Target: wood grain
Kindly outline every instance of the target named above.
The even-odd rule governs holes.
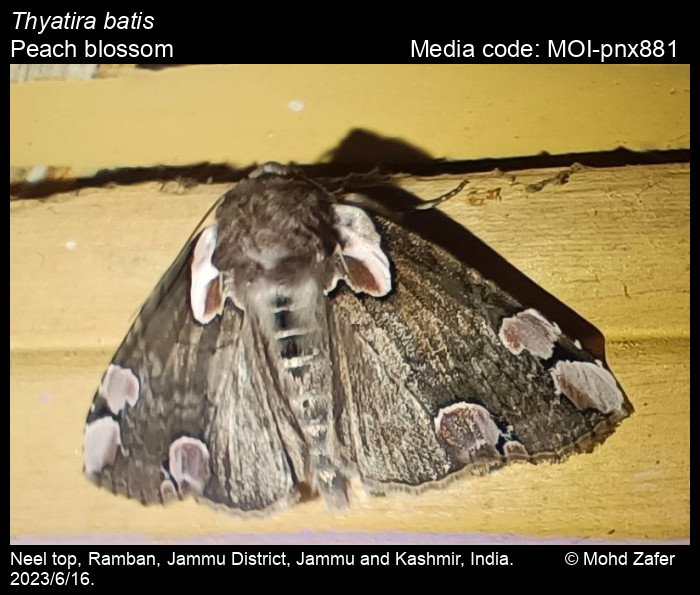
[[[417,497],[369,498],[358,489],[352,510],[340,515],[327,513],[321,501],[308,502],[268,519],[246,521],[219,514],[190,502],[150,509],[94,488],[81,474],[81,443],[84,418],[99,377],[140,305],[190,233],[201,215],[224,188],[210,184],[187,189],[156,184],[93,190],[41,200],[10,202],[10,315],[10,536],[136,533],[154,538],[240,532],[286,532],[304,530],[479,532],[654,539],[687,537],[689,524],[689,164],[593,170],[575,168],[566,184],[550,183],[533,192],[533,185],[560,172],[543,170],[469,176],[469,189],[444,205],[444,210],[538,283],[599,327],[608,338],[608,360],[637,410],[604,445],[590,455],[575,456],[562,465],[518,465],[486,477],[462,481]],[[455,186],[459,178],[443,176],[429,179],[401,178],[396,181],[423,198],[432,198]]]

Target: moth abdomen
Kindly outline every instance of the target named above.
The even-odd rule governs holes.
[[[318,329],[309,325],[304,312],[294,309],[294,302],[290,299],[285,307],[275,309],[272,314],[272,326],[276,352],[281,359],[282,368],[290,372],[297,378],[306,371],[311,360],[313,360],[317,352],[313,347],[313,335],[318,334]],[[307,304],[306,309],[310,308]]]
[[[291,319],[291,313],[289,309],[280,309],[274,313],[274,324],[275,328],[279,331],[286,331],[290,329]]]
[[[295,334],[281,337],[277,337],[281,357],[284,359],[291,359],[301,355],[301,350],[299,338],[299,335]]]
[[[334,400],[333,365],[330,354],[330,333],[326,298],[319,280],[324,277],[322,265],[311,267],[294,283],[273,284],[268,279],[261,280],[255,290],[258,296],[254,306],[260,330],[266,337],[271,360],[281,388],[280,397],[285,403],[278,409],[289,411],[304,443],[310,461],[303,480],[323,495],[331,508],[347,507],[347,481],[340,470],[344,467],[339,460],[337,438],[334,425]]]

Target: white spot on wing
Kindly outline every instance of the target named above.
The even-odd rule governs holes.
[[[206,307],[210,283],[219,277],[220,271],[212,264],[212,257],[217,243],[217,226],[212,226],[203,230],[194,249],[191,270],[190,302],[194,318],[202,324],[208,324],[219,312],[207,312]]]
[[[110,410],[115,414],[119,413],[127,403],[133,407],[136,403],[139,397],[140,389],[140,385],[139,381],[132,370],[111,363],[102,379],[99,389],[99,393],[106,401]]]
[[[70,251],[76,250],[77,246],[77,242],[73,240],[68,240],[65,244],[66,249]]]
[[[552,356],[556,341],[561,333],[559,327],[545,318],[536,309],[527,309],[508,318],[503,319],[499,333],[499,339],[513,354],[518,355],[525,350],[542,359],[548,359]]]
[[[482,406],[473,403],[459,402],[440,409],[435,419],[435,429],[438,436],[443,429],[443,426],[449,418],[457,419],[459,424],[470,429],[470,434],[481,437],[475,441],[474,448],[475,449],[482,445],[488,444],[494,446],[498,443],[501,433],[488,410]]]
[[[386,295],[392,288],[391,270],[388,258],[382,249],[380,243],[381,239],[368,215],[362,209],[348,205],[333,205],[336,218],[335,228],[341,242],[343,256],[357,260],[365,266],[375,282],[378,290],[366,292],[375,297]]]
[[[602,366],[590,362],[570,361],[560,361],[550,370],[557,394],[563,394],[579,409],[594,408],[605,414],[620,410],[624,402],[624,398],[612,374]]]
[[[174,441],[169,447],[169,468],[170,474],[182,492],[186,488],[192,488],[196,493],[201,493],[210,474],[209,465],[209,452],[207,447],[202,441],[189,437],[183,436]]]
[[[293,100],[289,102],[288,106],[291,111],[296,112],[302,112],[305,108],[305,103],[301,100]]]
[[[105,466],[112,465],[116,459],[117,451],[120,445],[120,430],[119,425],[115,420],[110,417],[103,417],[94,421],[86,426],[84,437],[83,452],[83,459],[85,472],[89,474],[96,474],[102,471]]]

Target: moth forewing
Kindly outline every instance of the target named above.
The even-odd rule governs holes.
[[[96,392],[84,433],[84,470],[95,481],[113,491],[152,504],[192,495],[233,512],[257,514],[279,510],[307,494],[319,493],[331,509],[349,504],[349,481],[355,474],[371,492],[423,488],[460,473],[481,473],[513,461],[558,459],[601,442],[633,408],[610,371],[538,310],[525,305],[440,248],[401,226],[342,200],[277,164],[264,166],[221,197],[213,224],[194,237],[147,302],[115,355]]]

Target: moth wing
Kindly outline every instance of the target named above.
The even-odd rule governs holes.
[[[607,367],[562,334],[559,328],[535,310],[524,308],[518,301],[443,250],[410,231],[379,218],[379,228],[395,270],[393,291],[380,300],[356,295],[344,286],[334,296],[332,306],[339,339],[335,347],[343,404],[339,419],[339,433],[366,486],[375,491],[418,486],[462,470],[480,473],[515,460],[537,461],[562,458],[577,450],[588,451],[610,434],[619,421],[634,410]]]
[[[253,512],[284,506],[297,496],[297,485],[273,413],[268,405],[266,367],[259,359],[264,356],[249,347],[252,330],[236,307],[228,301],[221,305],[221,311],[204,325],[195,320],[191,303],[191,266],[201,234],[185,248],[144,305],[102,379],[87,418],[84,439],[84,465],[86,474],[99,485],[145,503],[162,502],[191,494],[236,511]]]

